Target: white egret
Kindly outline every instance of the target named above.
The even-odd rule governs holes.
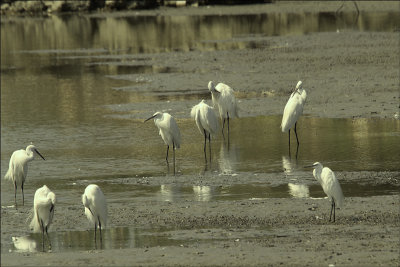
[[[24,193],[23,189],[24,183],[26,179],[28,170],[28,163],[34,159],[35,154],[39,155],[44,161],[45,159],[39,152],[34,145],[30,144],[32,145],[28,145],[26,149],[22,149],[14,151],[10,159],[9,168],[7,172],[4,177],[6,180],[10,180],[14,183],[14,187],[15,207],[17,207],[16,196],[17,187],[20,186],[22,191],[23,204],[24,206]]]
[[[237,102],[234,94],[234,90],[229,86],[223,83],[218,83],[215,87],[213,81],[209,81],[208,87],[211,93],[212,97],[212,101],[215,108],[218,108],[221,120],[223,120],[222,131],[222,135],[224,131],[225,120],[227,120],[228,130],[228,138],[229,136],[229,118],[234,119],[232,118],[238,117],[238,113]]]
[[[282,132],[289,132],[289,150],[290,148],[290,129],[294,126],[295,135],[296,135],[297,144],[299,147],[299,142],[296,128],[298,119],[302,114],[307,95],[306,91],[302,87],[302,81],[299,81],[296,86],[291,95],[284,109],[281,126]]]
[[[56,195],[45,185],[40,188],[36,190],[34,197],[33,218],[30,224],[30,228],[35,232],[42,232],[42,248],[44,252],[44,234],[45,232],[49,243],[49,248],[51,248],[51,244],[48,233],[48,230],[53,218],[54,214],[55,205],[56,199]]]
[[[174,172],[175,174],[175,149],[180,148],[181,138],[180,131],[178,126],[173,116],[167,113],[157,112],[154,115],[144,121],[145,122],[149,120],[154,118],[154,122],[156,126],[157,126],[159,130],[159,134],[160,134],[164,142],[167,146],[166,160],[168,164],[168,157],[169,147],[172,146],[173,148],[173,154]]]
[[[333,222],[335,222],[335,208],[343,205],[344,200],[344,196],[339,182],[335,176],[334,172],[330,168],[324,167],[320,162],[316,162],[309,167],[314,167],[313,174],[316,179],[321,185],[325,193],[328,197],[328,199],[332,202],[331,207],[330,217],[329,221],[331,221],[332,213],[333,210]]]
[[[102,235],[101,230],[106,226],[107,220],[107,205],[105,197],[99,186],[91,184],[86,187],[84,194],[82,196],[82,202],[85,208],[85,213],[88,219],[94,226],[94,238],[96,244],[96,234],[97,228],[99,228],[100,234],[100,242],[102,242]]]
[[[211,160],[211,135],[213,135],[217,132],[219,125],[217,117],[215,113],[214,108],[206,104],[203,99],[200,103],[192,107],[191,112],[191,116],[195,121],[200,133],[204,134],[204,152],[206,161],[207,161],[206,152],[206,142],[208,137],[209,142],[210,162]]]

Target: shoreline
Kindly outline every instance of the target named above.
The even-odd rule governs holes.
[[[130,201],[123,199],[109,203],[109,228],[126,227],[138,227],[144,229],[163,227],[170,229],[166,234],[175,241],[182,241],[182,245],[137,247],[130,248],[65,252],[15,252],[1,251],[2,266],[220,266],[353,266],[397,266],[399,262],[399,207],[400,203],[399,194],[392,195],[359,197],[346,197],[345,206],[337,211],[335,223],[328,223],[330,204],[326,198],[275,198],[201,201],[189,199],[174,201],[162,201],[156,197],[137,197]],[[157,73],[150,73],[153,83],[141,85],[143,91],[155,88],[177,88],[182,91],[192,88],[206,90],[206,81],[215,79],[217,72],[219,79],[231,83],[238,94],[242,117],[281,114],[290,89],[300,78],[309,96],[304,110],[305,116],[344,118],[391,119],[398,124],[400,94],[399,96],[398,58],[393,56],[394,51],[398,51],[399,32],[358,32],[349,30],[345,31],[283,36],[255,36],[251,41],[258,45],[249,48],[208,51],[175,51],[152,55],[146,64],[170,67],[175,66],[187,71],[168,74],[171,79],[165,79]],[[341,2],[278,2],[264,5],[243,6],[221,6],[190,8],[169,8],[111,13],[101,12],[93,13],[86,16],[100,17],[132,15],[162,15],[251,14],[274,12],[335,12]],[[56,208],[56,214],[49,232],[51,237],[55,232],[90,231],[81,204],[67,205],[61,201]],[[11,207],[2,207],[2,239],[11,241],[9,237],[30,234],[26,221],[32,207],[25,206],[16,211]],[[236,176],[214,175],[202,177],[201,184],[217,186],[240,184],[244,179],[255,184],[268,178],[272,184],[277,182],[275,173],[256,175],[242,173]],[[366,171],[338,172],[339,176],[345,176],[348,181],[368,180],[380,185],[388,184],[398,186],[400,182],[400,171],[384,172]],[[188,186],[197,185],[198,176],[164,177],[150,179],[132,178],[133,182],[155,186],[181,184]],[[361,11],[387,11],[398,10],[400,2],[361,2],[358,6]],[[194,100],[178,101],[174,109],[184,111]],[[147,112],[150,105],[145,102],[136,104]],[[348,2],[344,8],[349,12],[354,12],[354,6]],[[142,119],[140,115],[130,114],[130,119]],[[315,183],[310,172],[310,182]],[[234,64],[239,59],[242,64]]]

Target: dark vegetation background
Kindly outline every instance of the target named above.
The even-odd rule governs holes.
[[[81,1],[77,0],[50,1],[42,0],[31,1],[11,0],[0,0],[1,10],[2,15],[10,13],[15,14],[22,14],[26,13],[31,14],[39,14],[43,12],[62,12],[85,11],[108,10],[121,10],[144,9],[152,9],[164,6],[170,6],[174,7],[183,6],[219,5],[234,5],[245,4],[268,3],[275,2],[272,0],[106,0],[85,0]]]

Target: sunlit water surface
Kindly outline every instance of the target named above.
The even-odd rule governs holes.
[[[145,53],[162,53],[172,51],[201,51],[252,48],[268,45],[262,37],[348,30],[363,31],[393,31],[398,23],[398,15],[383,13],[362,13],[357,18],[354,13],[342,13],[339,17],[332,13],[290,14],[219,16],[133,16],[129,17],[57,16],[36,19],[32,18],[1,19],[1,176],[5,175],[12,152],[34,142],[47,161],[37,159],[31,163],[25,190],[25,201],[30,205],[35,189],[46,183],[57,195],[60,205],[76,204],[86,185],[90,183],[99,183],[110,202],[123,202],[129,199],[155,198],[161,201],[224,201],[266,198],[296,198],[323,197],[323,192],[312,176],[311,171],[302,167],[318,160],[338,172],[365,171],[398,171],[400,159],[400,124],[398,120],[360,119],[334,119],[301,117],[298,127],[301,143],[297,156],[294,142],[289,155],[286,133],[282,134],[279,128],[281,116],[256,116],[232,120],[229,143],[220,136],[212,142],[212,164],[205,164],[203,153],[203,139],[189,115],[189,107],[199,99],[209,98],[207,91],[168,92],[158,89],[151,92],[116,90],[131,84],[120,75],[141,74],[142,80],[135,80],[139,84],[146,81],[146,74],[167,74],[182,71],[177,68],[147,65]],[[153,123],[144,124],[143,119],[152,114],[155,108],[168,100],[181,107],[177,117],[182,136],[182,148],[176,152],[177,177],[186,177],[189,182],[157,185],[137,181],[174,175],[165,162],[165,148]],[[147,230],[126,227],[106,229],[104,248],[117,248],[174,245],[181,245],[192,240],[171,238],[170,229]],[[54,251],[93,249],[92,231],[50,233]],[[341,181],[345,196],[366,196],[396,194],[399,188],[390,184],[376,184],[361,180]],[[40,247],[41,236],[37,234],[11,239],[2,234],[2,251],[37,251]],[[3,208],[13,208],[13,186],[1,179],[1,200]],[[213,176],[243,177],[240,182],[225,186],[210,182]],[[255,176],[263,177],[253,182]],[[126,112],[137,116],[125,116]]]

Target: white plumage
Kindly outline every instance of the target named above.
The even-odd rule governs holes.
[[[289,99],[284,109],[281,126],[282,132],[289,132],[289,148],[290,146],[290,130],[294,126],[295,133],[298,146],[299,144],[296,127],[298,118],[302,115],[305,102],[307,97],[307,93],[302,87],[302,83],[303,82],[299,81],[296,86]]]
[[[195,121],[200,133],[204,134],[205,141],[204,142],[204,151],[206,160],[206,142],[207,138],[209,139],[210,161],[211,159],[211,144],[210,146],[211,139],[211,135],[215,135],[219,127],[218,119],[215,113],[214,108],[206,104],[204,100],[203,100],[198,104],[191,108],[191,116]]]
[[[154,118],[154,122],[156,126],[157,126],[159,130],[159,134],[160,134],[164,142],[167,146],[167,151],[166,160],[168,163],[168,156],[169,146],[173,146],[174,158],[174,165],[175,163],[175,149],[176,149],[180,148],[181,140],[181,136],[179,128],[173,116],[172,117],[169,113],[156,112],[154,115],[149,118],[145,120],[145,122],[149,120]]]
[[[95,239],[96,243],[96,234],[97,228],[99,228],[100,234],[100,241],[102,241],[102,237],[101,230],[106,226],[107,222],[107,205],[105,197],[99,186],[91,184],[86,187],[84,194],[82,196],[82,202],[85,208],[85,213],[90,223],[94,225]]]
[[[210,135],[215,135],[219,127],[217,116],[216,116],[214,108],[206,104],[204,100],[203,99],[200,103],[192,107],[191,112],[191,116],[195,121],[200,133]]]
[[[35,232],[42,232],[42,247],[44,251],[44,233],[46,233],[49,242],[50,248],[51,246],[50,240],[48,236],[48,230],[51,223],[53,219],[56,200],[55,194],[45,185],[40,188],[36,190],[34,197],[33,218],[30,224],[30,228]]]
[[[344,200],[344,196],[339,182],[335,176],[334,172],[330,168],[324,167],[320,162],[316,162],[311,166],[314,168],[313,173],[314,176],[321,185],[325,193],[330,201],[332,201],[331,212],[329,221],[331,221],[332,211],[334,212],[333,221],[335,221],[335,210],[336,206],[338,207],[342,207]]]
[[[13,182],[14,186],[15,206],[17,207],[16,199],[16,195],[17,187],[21,187],[22,194],[23,200],[23,206],[24,204],[24,196],[23,187],[27,176],[28,170],[28,163],[34,159],[35,154],[38,154],[44,161],[45,159],[39,152],[34,145],[30,144],[32,145],[28,145],[26,149],[22,149],[14,151],[10,159],[9,168],[4,177],[5,179]]]
[[[225,122],[227,119],[228,127],[228,135],[229,133],[229,119],[234,119],[232,118],[238,117],[238,113],[237,102],[234,94],[234,90],[229,86],[223,83],[218,83],[215,87],[213,81],[209,81],[208,87],[210,91],[212,96],[212,100],[214,107],[219,110],[220,117],[223,122],[222,133],[223,133]]]

